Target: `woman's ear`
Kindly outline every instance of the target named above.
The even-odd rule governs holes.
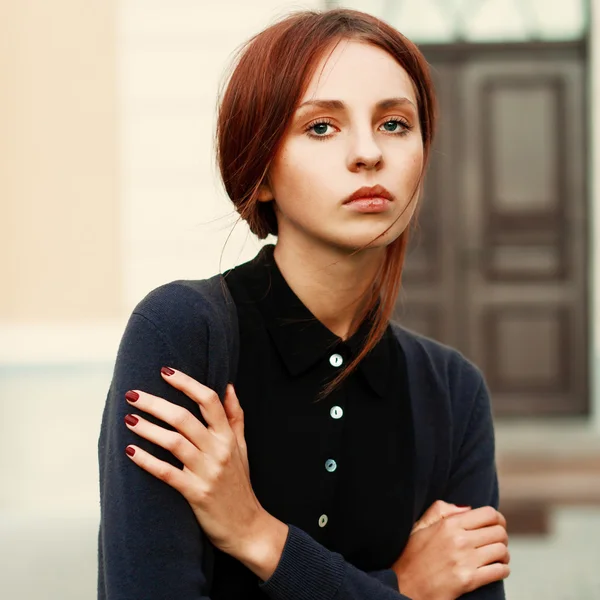
[[[271,189],[270,184],[264,183],[259,186],[258,194],[257,198],[259,202],[267,202],[273,200],[274,196]]]

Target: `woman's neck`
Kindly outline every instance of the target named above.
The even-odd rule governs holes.
[[[278,242],[273,253],[278,267],[289,286],[311,313],[332,332],[343,339],[347,339],[353,319],[360,308],[362,299],[375,278],[378,269],[384,257],[385,248],[375,248],[353,254],[332,248],[314,247],[304,248]]]

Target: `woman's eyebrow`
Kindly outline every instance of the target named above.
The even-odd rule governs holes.
[[[340,100],[335,100],[324,99],[320,100],[310,100],[303,103],[298,107],[298,111],[306,107],[311,106],[317,107],[330,110],[343,110],[346,108],[346,104]],[[407,104],[411,105],[416,110],[414,103],[406,97],[395,97],[393,98],[385,99],[377,102],[376,107],[377,110],[386,110],[392,108],[403,106]]]

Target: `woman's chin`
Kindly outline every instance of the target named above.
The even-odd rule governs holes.
[[[284,228],[280,227],[277,244],[284,246],[311,248],[316,251],[318,247],[349,254],[361,249],[374,249],[387,247],[401,235],[405,228],[405,224],[397,222],[390,227],[390,223],[340,223],[326,229],[309,227]]]
[[[388,246],[401,235],[403,229],[399,228],[397,224],[386,230],[381,228],[381,226],[375,227],[365,227],[358,231],[348,231],[344,234],[339,236],[339,241],[344,246],[355,250],[361,248],[379,248]]]
[[[402,232],[397,232],[392,229],[382,235],[380,231],[376,232],[362,233],[355,233],[340,236],[330,237],[321,240],[325,245],[329,245],[344,252],[351,253],[361,249],[371,249],[384,248],[390,245]]]

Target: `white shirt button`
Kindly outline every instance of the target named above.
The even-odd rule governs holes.
[[[341,407],[337,406],[333,406],[330,410],[330,414],[333,419],[340,419],[343,415],[343,410]]]
[[[320,516],[319,521],[319,527],[323,528],[324,527],[327,525],[328,521],[328,516],[325,514],[324,514]]]
[[[337,469],[337,465],[336,461],[332,459],[328,459],[325,464],[325,467],[328,472],[333,472]]]
[[[339,354],[334,354],[330,357],[329,361],[332,366],[337,367],[341,366],[343,363],[343,359],[341,355]]]

